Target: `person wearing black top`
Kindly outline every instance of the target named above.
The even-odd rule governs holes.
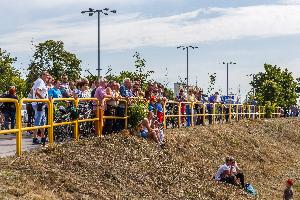
[[[15,125],[16,110],[15,103],[9,102],[5,102],[3,103],[4,107],[4,115],[5,119],[4,123],[5,129],[9,129],[9,120],[11,123],[11,129],[14,129]],[[16,88],[13,86],[9,88],[8,94],[4,95],[3,98],[7,98],[18,99],[16,95]]]

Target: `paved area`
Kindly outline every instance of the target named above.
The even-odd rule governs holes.
[[[9,134],[5,135],[1,134],[0,137],[0,157],[15,155],[16,151],[16,138],[15,134]],[[32,145],[32,140],[31,136],[27,134],[23,134],[22,147],[22,151],[31,150],[29,149],[40,147],[36,145]]]

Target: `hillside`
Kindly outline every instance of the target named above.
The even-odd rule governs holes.
[[[36,150],[25,154],[22,158],[10,157],[0,159],[0,199],[242,199],[253,199],[240,190],[228,185],[215,183],[211,178],[226,155],[232,155],[237,159],[240,166],[244,171],[246,178],[246,182],[252,183],[258,191],[260,199],[281,199],[282,192],[285,180],[290,177],[299,180],[300,176],[300,119],[275,119],[264,121],[247,121],[236,123],[203,127],[167,130],[167,144],[165,149],[161,150],[154,143],[135,137],[124,134],[113,135],[101,139],[97,138],[67,144],[51,149]],[[300,199],[299,185],[296,185],[295,190],[296,199]]]

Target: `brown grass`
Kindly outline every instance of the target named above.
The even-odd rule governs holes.
[[[291,178],[296,179],[295,192],[295,199],[300,199],[298,182],[300,174],[300,134],[299,129],[300,121],[296,119],[278,119],[265,121],[252,121],[202,127],[167,130],[167,143],[166,148],[162,150],[155,144],[139,138],[122,134],[109,136],[101,139],[97,138],[67,144],[50,149],[42,149],[27,153],[21,158],[11,157],[0,159],[0,199],[223,199],[252,199],[242,191],[232,186],[217,183],[211,179],[225,155],[232,155],[236,158],[246,177],[246,181],[252,183],[259,193],[258,199],[281,199],[286,179]]]

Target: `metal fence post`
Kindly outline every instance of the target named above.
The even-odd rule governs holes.
[[[18,129],[19,129],[16,135],[16,154],[19,158],[22,154],[22,117],[21,113],[22,105],[23,100],[20,101],[20,102],[16,104],[16,114],[17,112],[16,119],[16,124]]]
[[[54,118],[53,120],[54,110],[53,100],[52,98],[49,102],[48,115],[48,123],[50,124],[49,133],[49,144],[52,145],[53,145],[54,141],[54,129],[53,124],[54,120],[53,122]]]
[[[75,120],[74,131],[74,136],[75,140],[77,140],[78,142],[79,138],[79,126],[78,119]],[[75,100],[75,107],[78,112],[79,112],[78,107],[78,105],[79,101],[77,97]]]

